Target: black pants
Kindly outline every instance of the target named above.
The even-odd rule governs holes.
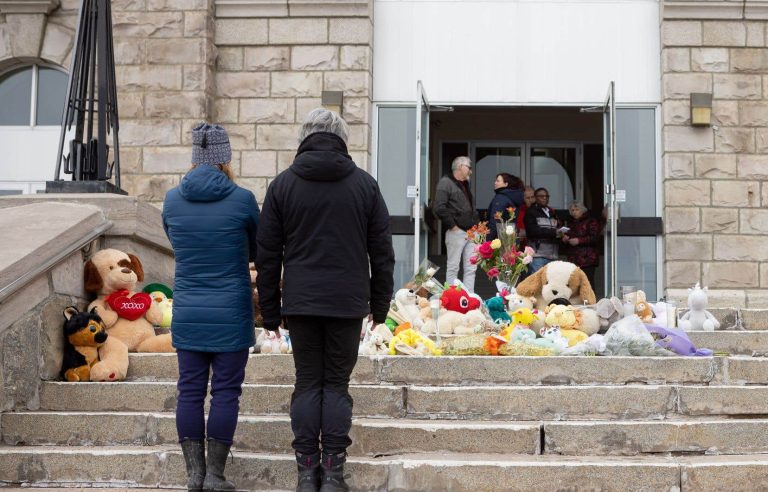
[[[580,267],[587,277],[594,291],[595,286],[595,282],[594,275],[595,277],[596,266],[592,265],[593,266],[586,266]]]
[[[362,319],[349,319],[307,316],[289,316],[286,320],[292,343],[296,377],[295,389],[292,396],[290,412],[292,429],[295,437],[292,445],[295,451],[304,454],[313,454],[319,451],[321,432],[323,451],[330,454],[343,453],[351,443],[349,436],[351,425],[353,400],[348,391],[350,377],[357,360]]]

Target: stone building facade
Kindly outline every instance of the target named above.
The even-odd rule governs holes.
[[[690,2],[678,1],[665,3],[661,36],[662,44],[666,249],[666,276],[668,289],[681,289],[698,282],[716,289],[713,295],[725,304],[758,307],[768,306],[768,140],[768,6],[763,2],[705,2],[694,5]],[[693,92],[711,93],[713,97],[713,126],[702,128],[691,127],[689,95]]]
[[[250,2],[223,0],[116,0],[112,3],[120,118],[121,157],[124,187],[133,195],[159,205],[167,189],[177,184],[189,165],[190,128],[199,120],[214,120],[226,125],[232,137],[234,167],[240,177],[239,182],[263,199],[269,180],[289,165],[295,152],[298,127],[307,111],[320,105],[322,91],[343,91],[343,115],[351,125],[350,151],[358,165],[371,170],[374,0],[254,0]],[[768,58],[768,5],[764,2],[661,0],[662,136],[666,287],[673,296],[683,296],[684,288],[701,281],[713,290],[712,302],[753,307],[768,307]],[[77,20],[78,0],[0,0],[0,72],[17,64],[41,61],[68,69]],[[692,92],[713,93],[713,127],[691,127],[689,97]]]

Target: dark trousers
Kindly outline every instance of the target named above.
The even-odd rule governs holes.
[[[351,443],[349,433],[351,426],[353,401],[348,391],[351,373],[357,361],[362,319],[348,319],[306,316],[288,316],[287,323],[292,343],[296,377],[295,388],[292,396],[290,412],[292,429],[295,437],[292,445],[295,451],[310,455],[319,452],[321,432],[323,452],[331,454],[343,453]]]
[[[595,276],[596,266],[592,265],[593,266],[586,266],[580,267],[587,277],[594,291],[595,285]]]
[[[179,442],[187,439],[202,440],[206,438],[204,411],[204,404],[208,391],[209,372],[212,367],[211,390],[211,400],[207,428],[207,437],[215,439],[231,445],[236,427],[241,393],[248,356],[248,349],[235,352],[219,352],[219,353],[178,350],[179,379],[177,385],[178,395],[176,413],[176,422]]]

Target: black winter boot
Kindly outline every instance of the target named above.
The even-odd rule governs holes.
[[[327,454],[323,451],[322,458],[322,476],[320,492],[346,492],[350,490],[349,486],[345,483],[344,476],[344,464],[346,460],[346,452],[335,454]]]
[[[203,485],[204,492],[225,491],[230,491],[235,490],[235,485],[231,482],[226,480],[224,476],[224,470],[231,445],[222,442],[215,439],[209,438],[208,443],[207,464],[205,477]]]
[[[320,485],[320,452],[310,455],[296,452],[296,457],[298,469],[298,479],[296,492],[318,492]]]
[[[206,473],[205,450],[205,446],[203,440],[195,440],[187,439],[180,442],[183,453],[188,476],[187,489],[191,491],[201,492]]]

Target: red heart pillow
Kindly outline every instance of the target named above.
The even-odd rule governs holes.
[[[120,290],[109,295],[106,300],[110,307],[122,318],[133,321],[143,316],[150,308],[152,301],[151,296],[147,293],[139,292],[129,296],[129,290]]]

